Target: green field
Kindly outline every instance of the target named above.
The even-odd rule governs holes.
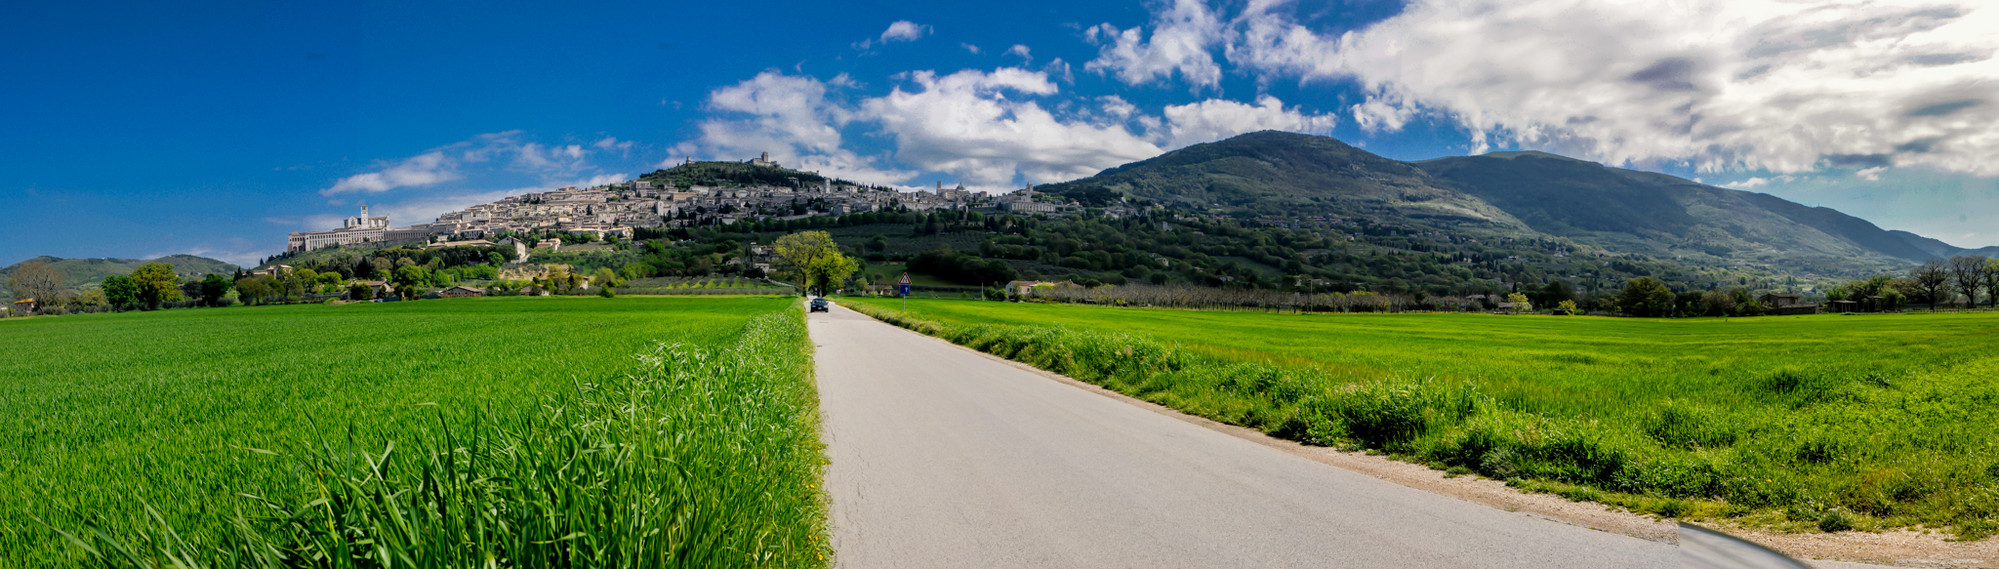
[[[622,294],[651,295],[720,295],[771,294],[786,295],[794,292],[793,288],[776,285],[761,279],[736,276],[709,276],[705,277],[659,277],[631,280],[617,285],[617,291]]]
[[[384,304],[206,309],[0,320],[0,379],[0,566],[177,566],[168,555],[185,554],[201,566],[482,566],[497,559],[504,566],[826,566],[816,406],[802,317],[790,298],[464,298]]]
[[[1742,523],[1793,531],[1930,526],[1974,538],[1999,529],[1999,391],[1999,313],[1763,317],[1727,319],[1652,319],[1458,314],[1312,315],[915,300],[901,319],[894,299],[848,299],[871,313],[967,345],[1079,377],[1179,409],[1310,443],[1373,449],[1454,472],[1483,474],[1529,488],[1686,519],[1735,518]]]

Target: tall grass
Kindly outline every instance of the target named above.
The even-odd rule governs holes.
[[[1332,359],[1301,358],[1251,345],[1348,341],[1349,337],[1304,335],[1315,325],[1303,318],[1354,318],[1341,326],[1421,326],[1430,315],[1325,317],[1061,307],[1060,325],[993,322],[992,311],[1020,310],[1020,320],[1049,320],[1042,307],[988,303],[914,303],[907,314],[891,303],[847,302],[849,306],[880,319],[1184,411],[1305,443],[1375,451],[1454,472],[1481,474],[1519,486],[1671,517],[1734,517],[1755,525],[1793,531],[1839,528],[1934,527],[1971,539],[1999,531],[1999,436],[1987,421],[1999,407],[1999,357],[1987,353],[1886,373],[1858,375],[1825,365],[1781,365],[1702,391],[1643,376],[1565,374],[1561,377],[1413,374]],[[1508,342],[1510,321],[1487,317],[1487,338],[1461,337],[1454,352],[1429,357],[1465,357],[1455,364],[1501,371],[1525,349],[1551,349],[1545,338],[1532,346]],[[1175,315],[1193,320],[1181,332],[1207,341],[1168,344],[1145,334],[1111,331],[1164,329]],[[1598,399],[1591,382],[1618,383],[1612,390],[1635,394],[1621,400]],[[1275,319],[1288,319],[1301,328],[1298,336],[1265,335]],[[1631,353],[1574,353],[1584,367]],[[1702,367],[1689,372],[1726,378],[1738,370]],[[1577,334],[1595,333],[1606,333],[1589,322],[1574,322]],[[1793,354],[1787,361],[1816,361]]]
[[[570,374],[525,398],[500,398],[460,411],[457,406],[420,404],[392,430],[365,423],[300,429],[302,436],[275,439],[276,444],[112,455],[137,459],[140,475],[163,469],[219,472],[178,478],[183,487],[156,487],[136,497],[102,496],[75,487],[40,495],[25,512],[5,512],[11,544],[0,563],[27,566],[189,567],[822,567],[828,564],[816,407],[802,317],[788,301],[763,299],[661,300],[653,302],[650,318],[688,317],[699,323],[734,322],[717,337],[690,334],[616,357],[606,373]],[[637,300],[495,299],[479,303],[588,308],[572,318]],[[60,553],[34,538],[37,529],[61,543]],[[450,319],[445,302],[435,302],[430,317]],[[744,310],[763,315],[722,316],[708,310]],[[207,462],[159,464],[166,457]],[[201,417],[156,417],[168,422]]]

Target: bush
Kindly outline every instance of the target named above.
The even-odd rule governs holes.
[[[1854,528],[1853,520],[1845,513],[1838,511],[1826,512],[1818,521],[1817,526],[1822,532],[1833,533],[1847,531]]]

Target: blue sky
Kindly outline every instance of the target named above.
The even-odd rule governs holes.
[[[1392,158],[1413,159],[1510,149],[1539,149],[1784,196],[1967,246],[1999,245],[1998,96],[1999,11],[1969,0],[1906,7],[1836,2],[1804,7],[1771,0],[1699,0],[1671,5],[1607,0],[1360,0],[1305,2],[1171,0],[1120,2],[908,3],[762,3],[749,9],[711,5],[495,3],[211,3],[183,6],[58,3],[9,7],[0,28],[0,173],[0,265],[38,255],[141,257],[190,252],[246,264],[283,249],[285,232],[328,228],[364,201],[403,225],[511,193],[630,177],[685,158],[742,159],[768,150],[778,161],[862,181],[913,187],[940,181],[991,190],[1068,179],[1189,144],[1268,127],[1331,135]]]

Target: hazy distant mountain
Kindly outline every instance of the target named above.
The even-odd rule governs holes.
[[[1909,233],[1887,231],[1861,219],[1828,208],[1804,206],[1771,195],[1714,187],[1667,175],[1615,168],[1541,152],[1505,152],[1407,163],[1384,158],[1327,137],[1267,131],[1185,148],[1150,159],[1106,170],[1093,177],[1042,188],[1087,202],[1106,203],[1123,197],[1147,199],[1217,212],[1268,218],[1323,216],[1356,217],[1407,231],[1436,230],[1475,238],[1558,239],[1614,253],[1635,254],[1699,266],[1766,267],[1786,272],[1842,274],[1897,270],[1928,258],[1967,251]]]
[[[44,262],[52,264],[67,275],[69,288],[75,288],[101,283],[105,277],[115,274],[126,274],[143,265],[154,262],[168,263],[184,279],[191,277],[197,278],[210,274],[232,275],[239,267],[223,261],[191,255],[171,255],[149,260],[104,258],[68,259],[46,256],[33,258],[0,269],[0,289],[4,289],[5,280],[17,267],[30,262]]]
[[[1957,255],[1982,255],[1990,257],[1999,257],[1999,246],[1992,246],[1976,249],[1969,249],[1950,245],[1939,240],[1900,230],[1890,230],[1889,233],[1897,237],[1931,257],[1944,258]]]

